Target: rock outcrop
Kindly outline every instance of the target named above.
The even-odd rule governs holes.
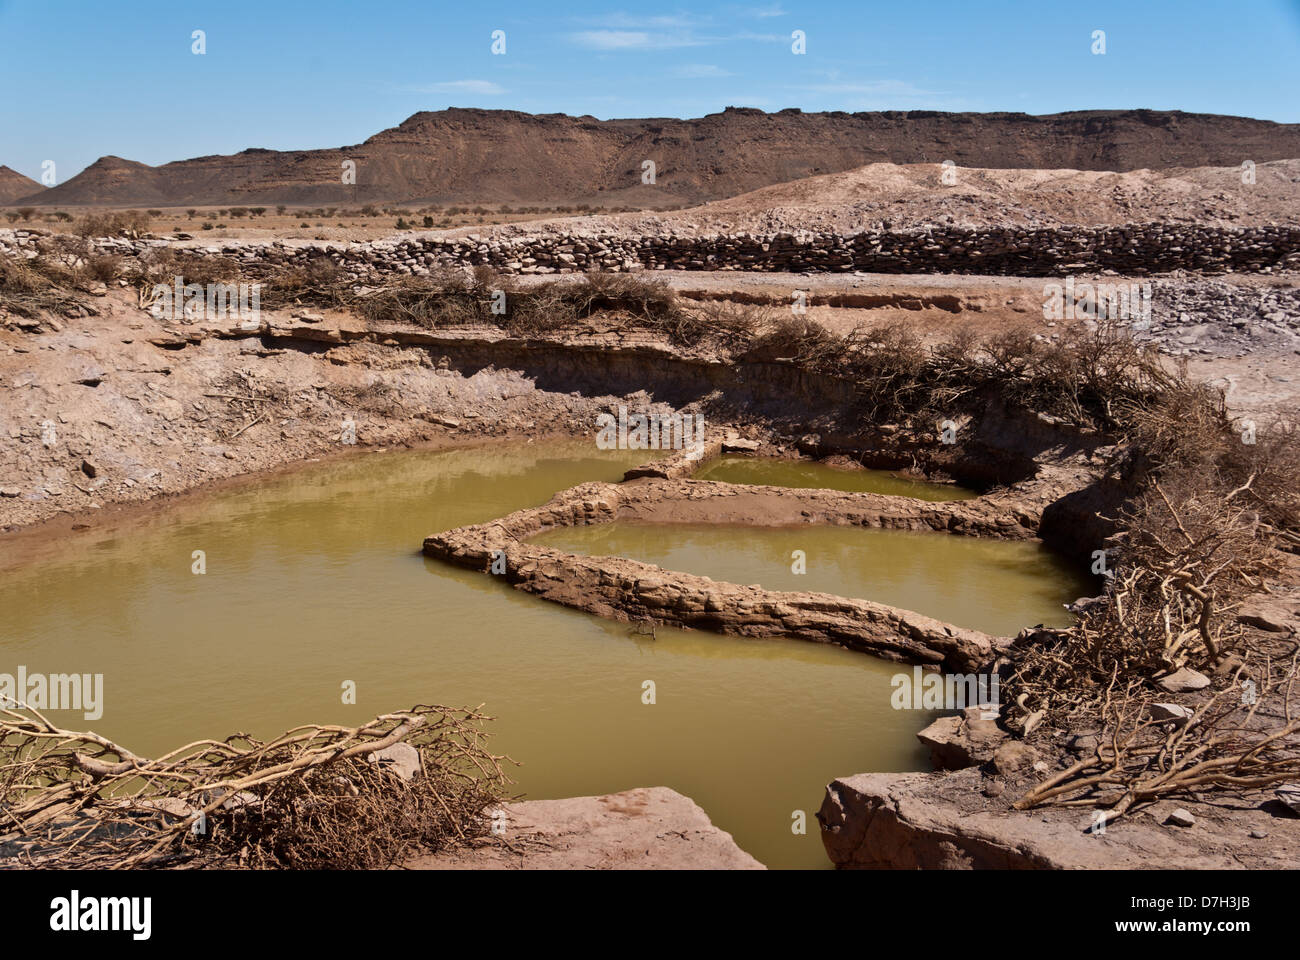
[[[443,853],[415,858],[403,865],[407,869],[669,869],[752,870],[765,868],[738,846],[730,834],[714,826],[703,810],[690,799],[666,787],[635,789],[604,796],[518,802],[504,805],[504,831],[472,847],[459,847]]]
[[[1300,819],[1277,809],[1283,805],[1259,796],[1220,810],[1212,804],[1181,803],[1194,813],[1195,826],[1188,828],[1168,824],[1178,805],[1163,802],[1100,830],[1092,829],[1093,812],[1085,809],[1048,808],[1027,812],[1010,810],[1013,790],[1002,792],[988,789],[994,781],[974,767],[950,773],[864,774],[836,779],[829,785],[818,818],[826,851],[837,867],[861,869],[1193,869],[1292,868],[1300,854]]]
[[[997,498],[937,503],[876,494],[794,489],[674,479],[643,479],[621,484],[587,483],[563,491],[543,506],[519,511],[490,522],[451,530],[425,539],[424,554],[485,572],[493,570],[517,588],[552,601],[619,621],[644,621],[745,636],[783,636],[840,644],[890,660],[946,666],[964,672],[981,666],[1007,641],[884,604],[820,593],[776,591],[721,582],[623,558],[581,556],[529,543],[526,539],[551,528],[630,520],[649,522],[745,522],[752,525],[829,524],[1031,539],[1036,518]]]
[[[940,717],[917,734],[918,740],[929,749],[932,765],[937,770],[955,770],[977,765],[991,760],[1007,736],[996,725],[996,711],[977,706],[965,707],[961,715]]]

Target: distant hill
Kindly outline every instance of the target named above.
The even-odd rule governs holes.
[[[311,151],[246,150],[235,155],[202,157],[153,167],[116,157],[105,157],[63,184],[23,198],[26,202],[57,205],[348,204],[379,202],[666,205],[714,201],[774,184],[885,162],[898,164],[952,161],[962,167],[1127,171],[1144,168],[1227,166],[1300,157],[1300,126],[1238,117],[1143,110],[1074,112],[1050,115],[913,111],[804,113],[794,109],[771,113],[745,107],[694,119],[627,119],[600,121],[592,117],[470,109],[421,112],[355,146]],[[356,161],[357,185],[341,183],[342,162]],[[655,163],[655,185],[641,183],[644,160]]]
[[[23,198],[32,196],[46,189],[38,182],[17,172],[6,166],[0,164],[0,204],[11,204]]]

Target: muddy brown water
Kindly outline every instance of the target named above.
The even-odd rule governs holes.
[[[530,542],[587,555],[624,557],[723,581],[788,591],[813,591],[866,599],[919,612],[948,622],[1000,636],[1015,635],[1022,627],[1040,624],[1063,627],[1073,620],[1063,604],[1097,591],[1084,576],[1039,543],[993,540],[934,533],[822,526],[767,528],[619,522],[553,530],[534,537]]]
[[[909,480],[889,471],[873,469],[843,469],[812,461],[787,461],[733,454],[724,454],[703,465],[693,474],[693,479],[799,488],[831,489],[850,492],[868,492],[936,501],[971,499],[978,493],[958,485]]]
[[[51,710],[52,720],[72,729],[92,729],[148,756],[196,739],[246,732],[265,737],[305,722],[353,723],[419,702],[478,706],[494,715],[492,747],[524,763],[513,772],[517,791],[532,799],[602,794],[640,786],[667,785],[691,797],[747,850],[773,867],[827,867],[813,814],[831,777],[859,772],[924,769],[928,761],[913,736],[932,716],[890,707],[892,664],[834,647],[783,639],[753,640],[660,628],[656,640],[630,634],[629,628],[518,593],[492,578],[424,558],[418,552],[424,535],[544,502],[556,491],[585,480],[616,480],[645,453],[598,452],[589,444],[496,446],[440,452],[376,453],[308,467],[260,484],[167,505],[150,517],[45,543],[0,576],[0,673],[103,673],[102,717],[89,721],[79,711]],[[357,705],[341,702],[344,682],[356,683]],[[641,702],[646,679],[656,684],[656,704]],[[792,831],[796,810],[807,814],[807,833]],[[204,551],[206,573],[194,574],[194,551]]]

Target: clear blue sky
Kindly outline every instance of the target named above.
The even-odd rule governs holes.
[[[1151,108],[1243,115],[1284,122],[1300,122],[1300,0],[1021,2],[797,2],[700,3],[679,7],[645,3],[445,2],[392,0],[257,0],[0,0],[0,162],[38,179],[45,159],[55,159],[61,183],[104,154],[153,163],[256,147],[287,149],[355,144],[419,111],[465,106],[615,117],[700,116],[730,105],[817,110],[929,109],[1045,113],[1078,109]],[[206,55],[191,53],[191,32],[206,31]],[[491,54],[493,30],[506,31],[506,55]],[[1093,30],[1106,31],[1106,55],[1091,54]],[[805,31],[807,54],[791,53],[791,32]]]

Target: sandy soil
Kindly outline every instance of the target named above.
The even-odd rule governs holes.
[[[1115,172],[954,168],[946,183],[941,165],[873,163],[857,169],[778,184],[714,202],[667,213],[633,213],[576,217],[492,228],[495,233],[584,231],[640,235],[830,231],[842,233],[922,229],[933,226],[1004,226],[1109,225],[1158,221],[1228,226],[1294,223],[1300,207],[1300,158],[1257,164],[1254,183],[1243,183],[1241,167],[1203,167]]]
[[[151,217],[150,230],[157,237],[180,238],[187,236],[203,242],[226,240],[263,241],[279,239],[295,239],[340,242],[364,242],[410,231],[449,233],[466,232],[492,226],[523,225],[566,218],[565,211],[554,207],[541,207],[530,213],[504,212],[515,208],[494,207],[481,214],[468,212],[447,213],[448,209],[466,210],[465,206],[410,205],[379,205],[379,211],[371,215],[362,214],[357,206],[290,207],[281,215],[273,207],[260,216],[230,216],[230,207],[203,206],[155,208],[159,215]],[[71,207],[67,210],[1,206],[7,226],[67,232],[87,213],[100,213],[119,208]],[[411,226],[400,230],[395,226],[400,218]],[[30,211],[30,218],[24,218],[17,210]],[[432,219],[431,227],[424,227],[425,216]]]

